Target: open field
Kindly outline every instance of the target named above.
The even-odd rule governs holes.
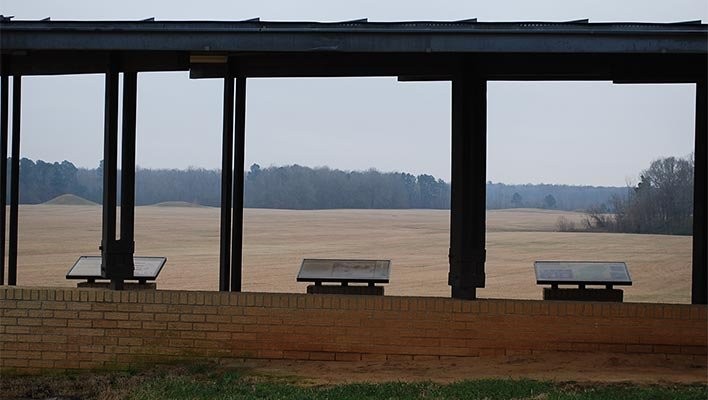
[[[243,288],[247,291],[304,292],[306,284],[294,282],[302,258],[383,258],[392,260],[391,284],[386,287],[386,294],[395,295],[449,296],[450,289],[447,284],[449,233],[449,212],[439,210],[343,210],[305,211],[245,209],[245,223]],[[535,259],[614,260],[627,262],[635,285],[625,289],[625,300],[676,303],[688,303],[690,299],[691,264],[691,237],[647,235],[554,232],[559,215],[578,222],[582,214],[554,211],[517,209],[488,211],[487,262],[487,287],[478,291],[479,297],[531,299],[541,298],[541,289],[535,283],[532,265]],[[158,281],[158,288],[165,289],[216,290],[218,286],[219,210],[215,208],[195,207],[146,206],[136,208],[136,255],[168,256],[168,261]],[[20,230],[18,284],[40,286],[74,286],[75,282],[66,280],[64,275],[79,255],[99,254],[101,227],[101,206],[23,205],[20,210]]]

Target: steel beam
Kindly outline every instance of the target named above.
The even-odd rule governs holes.
[[[708,205],[708,125],[708,86],[705,79],[696,83],[695,141],[694,166],[694,201],[693,224],[693,253],[692,276],[692,304],[708,304],[708,257],[707,253],[708,241],[708,214],[706,209]]]
[[[9,80],[8,76],[3,74],[0,78],[0,167],[0,285],[4,285],[5,281],[5,238],[6,230],[7,176],[7,161],[8,139],[9,105]]]
[[[485,259],[486,155],[486,119],[487,107],[486,80],[478,76],[458,75],[452,80],[452,151],[450,249],[449,256],[450,268],[448,283],[452,288],[452,297],[460,299],[476,299],[476,288],[485,287]]]
[[[124,72],[123,78],[122,126],[121,167],[121,202],[120,225],[120,237],[119,246],[122,274],[132,277],[134,273],[134,250],[135,246],[134,237],[135,179],[136,124],[137,90],[137,72]]]
[[[101,246],[102,258],[101,271],[102,277],[111,279],[111,286],[115,289],[122,289],[122,280],[116,267],[115,255],[118,251],[116,237],[117,170],[118,124],[118,99],[119,73],[117,67],[113,63],[105,75],[105,101],[104,124],[103,188],[102,217],[102,241]]]
[[[20,146],[21,100],[21,76],[15,75],[13,78],[13,101],[12,124],[11,178],[10,187],[10,208],[9,231],[8,256],[8,285],[17,285],[17,264],[18,242],[18,221],[19,189]]]
[[[234,123],[234,80],[233,76],[227,76],[224,80],[223,121],[222,141],[221,202],[220,239],[220,253],[219,286],[219,291],[230,291],[231,229],[232,185],[233,145]]]
[[[345,53],[248,53],[230,57],[236,69],[231,73],[252,77],[339,77],[362,76],[399,76],[406,80],[450,80],[455,71],[453,67],[462,61],[472,62],[478,71],[485,74],[489,80],[563,80],[610,80],[620,83],[692,83],[705,76],[708,66],[706,53],[643,54],[604,54],[490,53],[473,55],[462,53]],[[6,74],[39,75],[93,73],[105,72],[110,59],[106,51],[65,51],[57,52],[38,50],[27,54],[7,56],[13,60],[3,69]],[[209,63],[199,59],[199,52],[144,52],[120,51],[120,57],[122,70],[139,71],[158,71],[189,70],[191,78],[223,78],[228,71],[226,63]],[[195,55],[190,62],[190,55]]]
[[[230,290],[240,292],[242,288],[242,258],[243,236],[243,212],[244,198],[245,128],[246,106],[246,78],[242,76],[237,78],[236,85],[236,92],[235,113],[236,117],[235,130],[234,153],[235,157],[234,164],[233,207],[232,242],[231,279],[231,286]]]

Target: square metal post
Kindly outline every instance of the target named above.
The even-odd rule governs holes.
[[[246,77],[241,76],[236,79],[236,91],[235,114],[236,118],[235,129],[234,154],[235,156],[234,165],[233,206],[231,272],[231,285],[230,290],[240,292],[242,288],[242,258],[243,236],[243,216],[244,194],[245,132],[246,102]]]
[[[20,154],[21,92],[21,76],[15,75],[13,78],[13,101],[12,124],[12,145],[11,158],[12,156],[10,191],[10,209],[9,230],[8,253],[8,285],[17,285],[18,229],[19,181]]]
[[[232,183],[233,147],[234,123],[234,78],[229,72],[224,79],[223,120],[222,142],[221,203],[220,244],[219,291],[230,291],[231,233]]]
[[[486,80],[478,76],[460,75],[452,79],[452,165],[451,188],[450,250],[449,255],[450,268],[448,282],[452,289],[452,297],[460,299],[476,299],[476,289],[485,286],[485,268],[486,156],[486,114],[487,110],[486,93]]]
[[[135,159],[136,137],[137,89],[137,72],[123,72],[122,132],[121,161],[121,190],[120,239],[118,244],[117,255],[122,276],[131,278],[134,274],[134,218],[135,196]]]
[[[101,249],[102,253],[101,276],[111,280],[111,289],[122,290],[126,279],[134,278],[134,224],[135,148],[137,80],[137,74],[133,72],[124,72],[123,87],[123,95],[121,177],[121,199],[120,240],[116,240],[116,226],[118,133],[119,73],[117,66],[112,62],[106,75],[103,177],[103,225]]]
[[[102,216],[102,234],[101,251],[102,255],[101,272],[102,277],[111,279],[111,287],[115,289],[122,289],[122,279],[116,265],[115,254],[117,253],[116,228],[117,176],[118,119],[118,95],[119,73],[115,65],[111,65],[109,70],[105,75],[105,100],[104,125],[103,187]]]
[[[708,240],[708,214],[706,209],[708,205],[708,168],[707,164],[708,152],[708,87],[705,80],[696,83],[695,141],[694,164],[694,201],[693,224],[693,249],[692,272],[692,304],[708,304],[708,258],[707,254]]]
[[[0,78],[0,150],[0,242],[0,285],[4,285],[5,281],[5,241],[6,225],[7,181],[7,161],[8,139],[9,105],[9,79],[7,75],[3,74]]]

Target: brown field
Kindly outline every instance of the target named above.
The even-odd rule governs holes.
[[[450,289],[447,284],[449,233],[449,212],[434,210],[347,210],[303,211],[246,209],[245,223],[243,287],[245,291],[304,292],[306,284],[294,282],[302,258],[383,258],[392,260],[392,277],[385,293],[393,295],[449,296]],[[541,290],[535,283],[532,265],[534,260],[617,260],[627,262],[635,285],[625,289],[625,301],[680,303],[690,303],[691,257],[691,238],[678,236],[554,232],[559,215],[577,221],[583,216],[576,213],[523,209],[488,211],[487,262],[487,287],[478,291],[479,297],[531,299],[540,298]],[[157,282],[160,289],[216,290],[218,286],[219,209],[203,207],[172,207],[168,205],[161,207],[148,206],[136,208],[136,255],[168,256],[168,261]],[[20,230],[18,284],[38,286],[74,286],[75,282],[66,280],[64,275],[79,255],[99,254],[101,210],[100,206],[26,205],[20,208]]]

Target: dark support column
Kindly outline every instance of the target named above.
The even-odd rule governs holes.
[[[236,92],[235,115],[236,115],[234,153],[235,157],[234,166],[233,207],[232,244],[231,279],[231,291],[235,291],[240,292],[242,287],[242,258],[243,236],[243,215],[244,193],[245,126],[246,108],[246,77],[238,77],[236,84]]]
[[[708,214],[706,209],[708,201],[708,168],[707,164],[708,152],[708,87],[705,80],[696,83],[696,109],[695,132],[695,149],[694,158],[695,162],[694,177],[694,201],[693,224],[693,256],[692,279],[692,304],[708,304],[708,258],[707,254],[708,240]]]
[[[219,291],[230,291],[230,271],[231,221],[232,191],[233,137],[234,129],[234,80],[233,76],[227,75],[224,80],[223,119],[222,156],[222,163],[221,208],[220,243],[220,258]]]
[[[454,77],[452,84],[452,152],[450,250],[449,254],[450,268],[448,282],[452,287],[452,297],[460,299],[476,299],[476,288],[485,287],[485,250],[486,164],[486,81],[478,77],[468,76]]]
[[[122,272],[129,277],[134,276],[134,218],[135,196],[135,163],[136,129],[137,87],[137,72],[124,72],[123,77],[122,129],[121,182],[120,240],[119,244]]]
[[[115,255],[117,251],[118,244],[116,240],[117,161],[118,129],[118,94],[119,74],[115,66],[111,66],[105,77],[105,101],[104,124],[104,147],[103,168],[102,241],[101,245],[102,257],[101,271],[102,277],[111,279],[111,288],[116,289],[122,289],[123,282],[117,269]]]
[[[5,281],[5,236],[6,230],[7,176],[7,161],[8,139],[9,105],[9,77],[3,74],[0,78],[0,108],[0,183],[0,276],[0,285],[4,285]]]
[[[8,255],[8,285],[16,285],[17,281],[17,263],[18,241],[18,216],[19,194],[19,176],[20,154],[20,144],[21,102],[21,76],[15,75],[13,78],[13,102],[12,125],[12,150],[11,155],[12,159],[11,172],[10,195],[10,209],[9,232]]]

